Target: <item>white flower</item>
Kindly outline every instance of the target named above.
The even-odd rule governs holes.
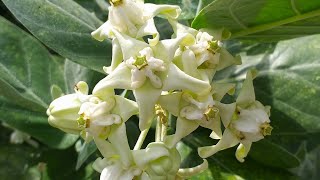
[[[138,108],[135,102],[113,94],[113,90],[107,90],[102,98],[97,97],[92,95],[88,95],[88,85],[84,82],[80,81],[76,86],[76,93],[63,96],[53,101],[50,105],[47,111],[49,124],[62,130],[68,133],[77,134],[77,135],[81,134],[84,139],[88,140],[92,137],[107,138],[113,125],[116,125],[126,121],[133,115],[138,113]]]
[[[109,20],[96,30],[92,32],[92,36],[97,40],[102,41],[107,38],[114,38],[113,30],[116,30],[120,32],[128,35],[135,38],[141,38],[148,35],[152,35],[154,39],[147,39],[152,47],[157,44],[159,40],[159,34],[155,26],[153,19],[154,16],[161,15],[167,18],[176,19],[180,15],[181,11],[180,6],[170,5],[157,5],[148,3],[144,4],[143,1],[137,0],[110,0],[111,5],[109,8]]]
[[[172,114],[177,117],[176,131],[174,135],[171,135],[166,138],[165,143],[170,147],[172,147],[184,137],[188,135],[200,126],[207,128],[212,130],[210,137],[216,139],[220,139],[222,135],[221,126],[221,121],[225,124],[227,124],[229,119],[232,115],[235,109],[235,103],[231,104],[223,104],[219,102],[225,94],[229,92],[233,92],[234,85],[230,84],[212,84],[213,90],[209,93],[203,96],[197,96],[193,94],[186,92],[176,92],[167,94],[160,97],[158,102],[161,106],[163,108],[167,110]]]
[[[233,127],[240,132],[243,137],[240,137],[242,141],[246,141],[255,142],[260,140],[264,138],[264,136],[272,134],[271,133],[271,126],[269,125],[270,121],[268,115],[264,110],[260,109],[254,109],[250,110],[242,109],[244,110],[240,110],[240,112],[239,119],[233,122]]]
[[[87,102],[92,96],[93,95],[88,95],[88,90],[89,90],[88,86],[85,82],[81,81],[75,86],[75,93],[63,96],[60,97],[56,99],[50,104],[48,110],[47,108],[48,121],[50,125],[68,133],[75,134],[79,134],[81,130],[81,129],[78,125],[76,120],[77,120],[79,116],[78,113],[82,104],[83,103]]]
[[[140,54],[141,55],[135,58],[131,57],[127,60],[125,60],[126,65],[130,68],[131,68],[131,74],[132,72],[131,79],[132,83],[131,84],[132,88],[136,89],[137,88],[141,87],[144,83],[146,79],[146,77],[148,77],[152,85],[156,88],[161,88],[162,86],[162,82],[161,80],[155,73],[159,71],[166,71],[166,67],[163,60],[158,59],[153,57],[153,53],[151,47],[147,47],[145,48],[139,52]]]
[[[218,41],[213,41],[213,37],[208,34],[209,33],[203,32],[199,32],[196,37],[196,44],[193,45],[189,47],[195,54],[196,58],[197,65],[204,68],[208,68],[211,69],[216,68],[219,62],[219,58],[220,54],[219,52],[220,48],[220,42]]]
[[[112,133],[109,138],[109,142],[102,139],[95,139],[95,141],[99,150],[104,157],[103,159],[99,158],[95,161],[93,165],[94,169],[101,173],[100,180],[107,180],[111,179],[118,180],[131,180],[135,178],[156,179],[174,179],[179,169],[180,164],[181,160],[180,155],[175,148],[170,149],[163,143],[150,143],[145,149],[137,150],[130,150],[127,138],[127,136],[124,122],[118,126],[113,128]]]
[[[162,91],[175,90],[188,90],[197,94],[203,94],[209,92],[211,88],[209,83],[195,78],[183,72],[175,65],[172,62],[175,52],[180,45],[186,45],[194,43],[194,38],[190,35],[186,34],[174,39],[160,41],[157,45],[151,47],[147,43],[132,38],[124,34],[114,31],[114,33],[118,41],[122,51],[124,62],[120,63],[108,76],[100,81],[95,87],[93,91],[93,95],[100,97],[111,89],[126,89],[133,90],[134,95],[139,107],[139,123],[140,131],[150,127],[154,116],[155,105]]]
[[[214,154],[219,151],[232,147],[240,143],[237,149],[236,153],[236,157],[240,162],[244,162],[244,159],[247,155],[251,147],[252,143],[258,141],[262,139],[267,135],[271,135],[272,127],[270,126],[269,111],[270,111],[269,107],[265,107],[259,102],[255,100],[255,97],[253,85],[253,79],[255,76],[255,71],[249,71],[243,85],[239,95],[236,101],[237,106],[237,110],[234,111],[232,118],[230,116],[229,120],[224,123],[225,128],[226,128],[221,139],[217,144],[212,146],[200,147],[198,150],[200,157],[205,158],[210,156]]]

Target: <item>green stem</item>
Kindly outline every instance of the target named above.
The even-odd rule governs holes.
[[[147,135],[150,128],[146,128],[148,129],[143,130],[140,134],[138,139],[134,147],[134,150],[138,150],[141,149],[141,145],[142,146],[145,139]]]
[[[163,142],[167,134],[167,124],[162,124],[161,133],[161,141]]]
[[[160,142],[161,140],[162,126],[162,125],[161,121],[159,117],[157,117],[156,134],[155,132],[155,142]]]
[[[320,16],[320,9],[318,10],[312,11],[307,13],[295,16],[282,20],[266,24],[255,26],[242,31],[238,32],[232,34],[232,38],[236,38],[239,37],[244,36],[255,33],[268,30],[276,27],[279,26],[291,23],[318,16]]]

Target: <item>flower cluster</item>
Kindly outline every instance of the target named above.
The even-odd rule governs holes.
[[[79,82],[75,87],[75,93],[60,97],[53,101],[47,111],[51,125],[68,133],[79,134],[87,141],[93,140],[96,144],[103,157],[96,160],[93,165],[94,169],[101,173],[100,179],[182,179],[196,174],[207,168],[208,164],[205,158],[211,156],[217,152],[240,144],[236,151],[236,158],[242,163],[249,152],[252,143],[262,139],[271,133],[272,128],[269,124],[270,108],[256,101],[252,82],[256,74],[255,71],[249,71],[235,103],[224,104],[220,101],[227,94],[233,95],[235,88],[235,84],[211,82],[215,73],[229,66],[241,64],[241,60],[237,57],[233,57],[221,44],[221,35],[212,36],[206,32],[196,30],[179,23],[177,19],[181,11],[178,6],[170,5],[158,5],[146,3],[141,0],[110,0],[109,15],[109,20],[91,34],[98,41],[112,39],[112,66],[103,68],[108,75],[97,84],[89,96],[89,86],[84,82]],[[217,144],[205,147],[199,147],[198,152],[200,157],[204,158],[203,163],[196,167],[184,169],[180,169],[181,158],[176,148],[177,143],[200,126],[212,130],[210,137],[219,140]],[[127,138],[125,122],[133,115],[139,115],[139,126],[141,133],[134,148],[130,149]],[[160,36],[154,22],[155,15],[167,19],[174,31],[171,39],[160,40]],[[156,140],[143,149],[141,148],[147,133],[154,121],[156,121]],[[167,135],[167,130],[169,115],[177,117],[175,134]],[[114,89],[132,90],[135,101],[115,94]]]

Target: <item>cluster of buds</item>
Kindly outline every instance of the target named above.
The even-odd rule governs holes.
[[[233,95],[236,85],[229,83],[219,83],[211,82],[215,73],[229,66],[241,64],[241,60],[237,57],[233,57],[222,45],[220,36],[213,37],[206,32],[196,30],[181,24],[176,20],[181,12],[179,6],[169,5],[158,5],[146,3],[141,0],[110,0],[109,15],[109,20],[91,34],[98,41],[112,39],[112,62],[110,67],[102,67],[108,75],[97,84],[90,95],[88,85],[84,82],[79,82],[75,87],[75,93],[60,97],[53,101],[47,111],[51,125],[68,133],[79,134],[86,141],[94,141],[103,157],[96,160],[93,165],[94,169],[101,173],[100,179],[183,179],[201,172],[208,167],[206,158],[220,151],[234,146],[240,143],[236,151],[236,158],[242,163],[249,152],[252,143],[262,139],[271,133],[272,128],[269,124],[270,107],[264,106],[256,100],[252,81],[256,75],[255,71],[249,71],[235,103],[227,104],[221,103],[222,98],[227,94]],[[199,166],[185,169],[180,169],[181,158],[176,148],[177,143],[183,138],[196,130],[200,126],[212,130],[210,137],[219,140],[216,145],[198,148],[199,155],[204,161]],[[127,138],[125,122],[135,115],[139,115],[139,126],[141,133],[134,148],[130,149]],[[167,19],[174,31],[171,39],[160,40],[160,36],[154,22],[155,15]],[[155,142],[150,143],[145,149],[141,149],[144,140],[154,120],[156,123],[156,135]],[[169,115],[177,117],[175,134],[167,135],[167,130]],[[114,89],[132,90],[136,101],[115,94]]]

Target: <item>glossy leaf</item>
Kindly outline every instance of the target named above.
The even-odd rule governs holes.
[[[103,72],[102,67],[108,65],[111,60],[111,44],[108,40],[102,43],[97,41],[92,38],[90,33],[99,27],[102,23],[99,19],[76,3],[70,0],[50,0],[46,1],[40,0],[17,0],[13,1],[9,0],[3,0],[4,3],[17,19],[40,40],[46,45],[57,52],[61,55],[73,61],[100,72]]]
[[[203,28],[210,30],[215,30],[221,28],[225,28],[232,32],[232,38],[237,38],[255,40],[276,41],[308,35],[320,33],[320,1],[316,0],[302,1],[304,0],[284,0],[280,1],[276,0],[261,0],[257,1],[247,0],[215,0],[200,11],[199,15],[194,20],[192,24],[193,27],[198,29]]]

